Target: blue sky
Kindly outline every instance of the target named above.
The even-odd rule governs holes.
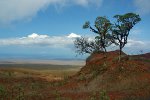
[[[87,36],[91,37],[93,33],[88,30],[81,29],[85,21],[90,21],[92,24],[97,16],[107,16],[113,23],[114,19],[112,17],[116,14],[124,14],[129,12],[133,12],[141,15],[142,21],[135,26],[132,30],[129,37],[129,44],[123,49],[127,53],[134,54],[141,53],[138,51],[143,50],[143,52],[150,52],[150,28],[149,30],[150,22],[150,5],[149,0],[35,0],[1,0],[0,3],[0,57],[33,57],[53,58],[76,58],[76,54],[74,52],[73,41],[75,37],[83,36]]]

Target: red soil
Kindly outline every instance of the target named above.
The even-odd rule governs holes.
[[[11,85],[18,83],[20,84],[21,83],[25,84],[26,93],[27,92],[33,91],[30,88],[31,83],[35,83],[42,84],[42,88],[41,86],[37,91],[37,93],[42,94],[43,98],[44,99],[37,99],[36,96],[27,100],[53,100],[60,97],[64,100],[70,99],[73,100],[89,100],[93,97],[98,99],[99,100],[100,92],[104,90],[105,90],[107,94],[110,98],[111,100],[115,100],[137,98],[149,98],[150,96],[150,62],[146,59],[149,59],[150,55],[150,53],[144,54],[143,55],[129,56],[122,52],[123,56],[120,62],[118,61],[119,55],[119,51],[112,51],[107,53],[107,58],[103,53],[101,54],[92,54],[86,61],[86,65],[83,67],[81,69],[76,75],[70,77],[66,80],[49,82],[40,78],[34,78],[36,77],[30,78],[7,78],[9,79],[4,78],[0,78],[0,82],[1,84],[5,84],[9,88],[11,89]],[[147,60],[138,60],[137,59],[141,57],[145,59]],[[136,61],[134,58],[136,57]]]

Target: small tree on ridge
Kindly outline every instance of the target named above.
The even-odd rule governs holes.
[[[109,20],[105,17],[97,17],[94,24],[94,29],[90,24],[90,22],[85,22],[84,26],[83,24],[83,29],[90,29],[93,33],[97,34],[97,35],[94,40],[95,41],[88,41],[88,39],[82,38],[84,37],[78,38],[76,39],[74,43],[78,53],[84,53],[82,52],[86,53],[101,52],[102,52],[102,51],[106,53],[107,52],[106,47],[110,46],[111,44],[111,43],[110,39],[112,38],[110,34],[111,30],[111,27],[112,25]]]
[[[139,15],[132,13],[126,13],[128,14],[120,15],[115,15],[114,18],[116,18],[117,22],[115,23],[113,28],[112,31],[113,37],[116,41],[117,39],[117,44],[119,45],[120,55],[121,57],[121,53],[123,48],[127,43],[127,41],[129,34],[130,30],[132,29],[134,25],[138,23],[140,20],[141,22],[141,19]]]

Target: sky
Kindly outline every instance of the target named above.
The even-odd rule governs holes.
[[[129,36],[128,43],[123,50],[125,52],[128,54],[138,54],[143,53],[150,52],[150,28],[149,30],[150,22],[150,0],[0,0],[0,54],[0,58],[26,58],[49,59],[47,58],[56,59],[75,59],[84,58],[87,56],[76,56],[75,49],[73,44],[74,38],[84,36],[91,38],[95,34],[87,30],[82,29],[83,24],[87,21],[91,21],[91,25],[94,25],[94,20],[99,16],[105,16],[113,22],[114,22],[113,16],[117,14],[124,14],[129,12],[138,13],[143,20],[137,24],[131,31]],[[110,50],[116,49],[116,47],[111,47]]]

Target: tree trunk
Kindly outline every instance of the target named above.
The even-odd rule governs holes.
[[[119,63],[121,60],[122,50],[122,46],[120,44],[119,55]]]
[[[105,47],[104,50],[105,54],[107,51]]]
[[[107,57],[107,52],[106,48],[104,48],[104,53],[106,59]]]

